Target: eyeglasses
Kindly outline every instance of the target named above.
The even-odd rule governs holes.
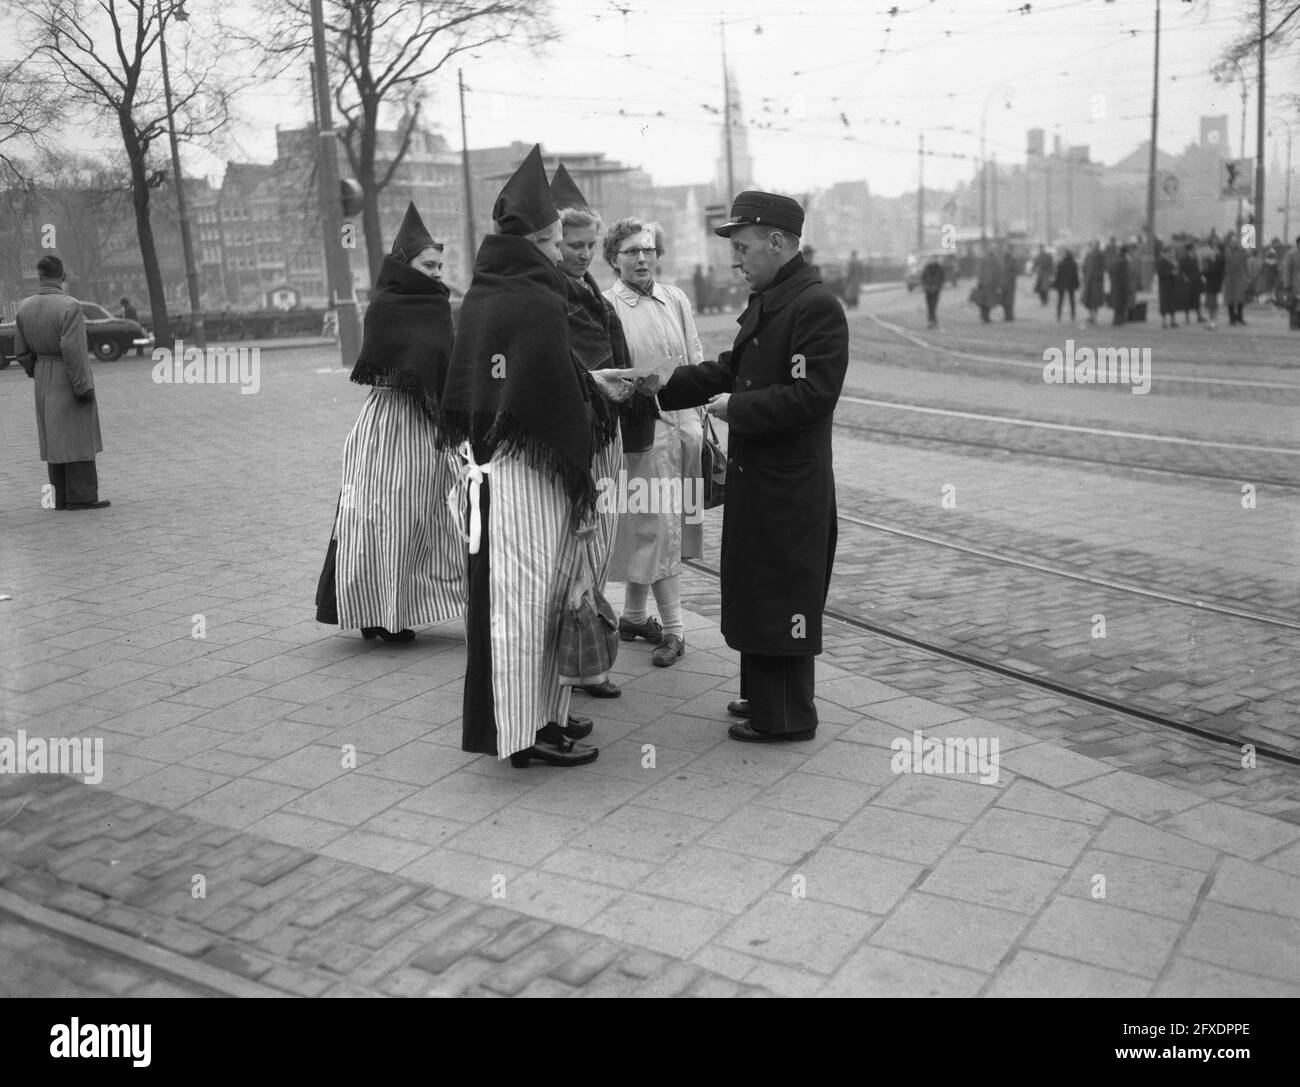
[[[633,257],[643,257],[648,260],[654,258],[657,254],[657,249],[653,248],[634,248],[632,249],[623,249],[618,251],[618,255]]]

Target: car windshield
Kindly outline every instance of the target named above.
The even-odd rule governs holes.
[[[95,304],[83,302],[81,306],[84,318],[88,320],[105,320],[112,319],[112,315],[101,307]]]

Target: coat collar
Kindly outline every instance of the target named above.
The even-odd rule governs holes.
[[[41,283],[38,287],[36,294],[66,294],[65,284],[46,283]]]
[[[668,300],[666,292],[658,281],[654,282],[650,296],[645,295],[627,284],[621,278],[615,281],[613,289],[615,296],[629,306],[634,307],[641,301],[647,297],[652,297],[657,301],[667,304]]]
[[[788,304],[806,288],[822,282],[820,275],[799,254],[780,270],[775,281],[767,287],[750,295],[748,306],[738,319],[740,326],[739,339],[748,339],[755,331],[762,315],[776,312]]]

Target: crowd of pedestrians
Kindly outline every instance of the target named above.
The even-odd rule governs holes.
[[[1210,331],[1217,330],[1220,299],[1227,313],[1229,326],[1245,325],[1244,306],[1254,299],[1290,310],[1291,329],[1300,329],[1300,240],[1290,249],[1277,239],[1257,255],[1245,247],[1235,231],[1221,236],[1213,229],[1203,238],[1182,237],[1150,246],[1154,254],[1155,301],[1163,328],[1172,329],[1195,323]],[[1050,305],[1051,290],[1056,292],[1056,320],[1063,320],[1067,301],[1071,323],[1076,320],[1076,291],[1086,315],[1082,327],[1097,324],[1099,311],[1109,308],[1114,326],[1147,319],[1146,302],[1137,298],[1145,283],[1141,255],[1149,243],[1142,241],[1121,244],[1113,236],[1104,247],[1096,238],[1087,244],[1079,262],[1070,246],[1060,246],[1055,257],[1042,245],[1029,265],[1034,291],[1043,307]],[[985,323],[992,321],[992,310],[1000,305],[1005,321],[1013,321],[1017,278],[1024,269],[1010,247],[995,243],[984,243],[970,298]],[[928,327],[935,327],[934,299],[927,293]]]

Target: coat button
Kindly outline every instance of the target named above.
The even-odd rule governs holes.
[[[747,388],[752,386],[752,381],[750,380],[746,380],[745,384]]]
[[[759,345],[759,339],[756,337],[754,337],[751,342],[752,342],[752,345],[757,346]]]

